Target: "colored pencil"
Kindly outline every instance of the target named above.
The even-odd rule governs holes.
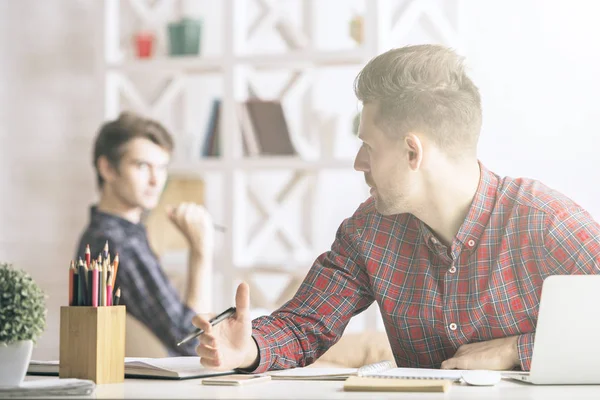
[[[74,262],[75,261],[71,260],[68,273],[69,280],[69,284],[68,301],[69,306],[73,306],[74,292]]]
[[[106,264],[103,264],[101,268],[100,291],[101,295],[101,299],[100,306],[106,306],[106,279],[107,277]]]
[[[78,288],[79,286],[78,295],[78,305],[83,306],[85,306],[85,293],[86,295],[85,290],[86,285],[85,274],[84,265],[81,259],[80,258],[78,265],[78,275],[79,279]]]
[[[79,303],[79,277],[78,268],[74,266],[74,272],[73,293],[73,305],[78,307]]]
[[[114,288],[116,284],[116,278],[118,270],[119,264],[119,255],[120,254],[116,253],[113,263],[114,269],[112,285]]]
[[[116,290],[116,293],[115,293],[113,305],[118,306],[120,302],[121,292],[121,290],[119,286]]]
[[[89,244],[86,245],[85,254],[85,260],[86,264],[88,267],[89,269],[91,262],[91,252]]]
[[[91,302],[91,306],[94,307],[98,307],[98,303],[99,273],[98,269],[96,264],[94,263],[92,267],[92,285]]]
[[[113,292],[112,279],[112,267],[108,264],[108,268],[107,283],[106,290],[107,306],[112,306],[112,296]]]

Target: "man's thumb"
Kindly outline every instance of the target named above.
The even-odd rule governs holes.
[[[236,293],[236,313],[238,317],[242,318],[246,318],[249,312],[249,287],[247,283],[243,282],[238,286]]]

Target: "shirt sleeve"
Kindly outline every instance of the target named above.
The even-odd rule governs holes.
[[[547,261],[550,274],[600,274],[600,225],[585,211],[580,209],[574,212],[560,211],[553,216],[548,223],[544,240],[544,244],[547,252]]]
[[[530,369],[533,350],[534,334],[533,332],[519,335],[517,339],[517,348],[521,371],[529,371]]]
[[[359,262],[358,236],[352,232],[352,219],[344,220],[338,230],[330,251],[322,254],[316,260],[295,296],[288,302],[269,316],[260,317],[253,321],[253,337],[258,345],[260,361],[258,366],[254,372],[258,372],[306,366],[312,363],[339,339],[350,319],[370,306],[374,299],[363,262]]]
[[[191,321],[196,313],[182,302],[177,292],[159,265],[144,265],[144,261],[136,252],[122,248],[119,253],[119,264],[116,281],[116,287],[121,287],[121,304],[125,305],[128,313],[137,319],[150,329],[172,355],[179,355],[183,356],[196,355],[195,349],[198,344],[197,338],[179,346],[175,345],[195,329]]]
[[[600,225],[585,211],[579,208],[575,210],[560,210],[549,217],[545,230],[544,245],[546,252],[544,276],[554,275],[583,274],[600,274]],[[533,351],[534,333],[529,333],[518,336],[518,353],[521,365],[521,369],[526,371],[530,370]]]

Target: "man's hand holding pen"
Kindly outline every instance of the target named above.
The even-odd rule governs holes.
[[[213,326],[208,315],[197,315],[193,320],[193,324],[205,332],[199,335],[199,344],[195,351],[201,358],[201,364],[207,368],[223,370],[229,370],[237,368],[247,368],[253,366],[258,358],[258,349],[256,343],[252,337],[252,327],[249,312],[249,289],[247,283],[241,283],[238,287],[236,294],[236,312],[230,318],[226,318]]]

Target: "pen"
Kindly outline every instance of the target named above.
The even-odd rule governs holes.
[[[212,327],[226,319],[234,315],[236,311],[236,307],[231,307],[209,321]],[[188,341],[197,337],[204,333],[204,330],[198,328],[196,331],[189,335],[178,343],[177,342],[177,347],[184,343],[188,342]]]
[[[227,230],[226,227],[225,227],[221,225],[215,224],[213,225],[215,229],[216,230],[221,232],[225,232]]]

